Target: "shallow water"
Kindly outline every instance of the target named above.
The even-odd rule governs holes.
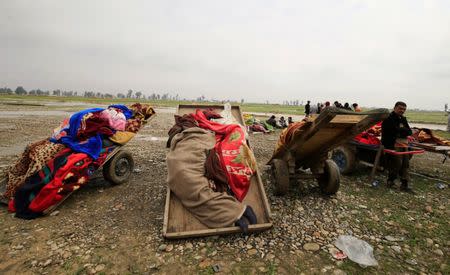
[[[425,128],[427,128],[433,130],[441,130],[446,131],[447,125],[443,124],[434,124],[416,123],[410,123],[410,127]]]
[[[75,111],[53,110],[22,110],[20,111],[0,111],[0,118],[10,118],[28,116],[60,116],[67,117],[74,113],[75,113]],[[158,113],[175,113],[176,109],[174,108],[155,108],[155,112]],[[104,107],[106,106],[102,106],[100,107]],[[89,108],[91,107],[90,105]]]
[[[74,112],[72,112],[59,110],[40,110],[26,111],[22,110],[20,111],[0,111],[0,118],[12,118],[26,116],[64,116],[64,117],[68,116]]]
[[[139,134],[134,137],[135,140],[150,141],[167,141],[168,137],[163,137],[147,136]]]

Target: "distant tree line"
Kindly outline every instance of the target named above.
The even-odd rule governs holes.
[[[14,90],[7,87],[0,88],[0,95],[3,94],[14,95],[12,94],[21,95],[39,96],[43,95],[47,96],[68,97],[102,98],[108,99],[112,99],[116,98],[121,99],[134,99],[154,101],[160,100],[163,101],[186,101],[209,102],[223,103],[228,102],[236,103],[239,101],[233,100],[219,100],[211,98],[206,98],[203,94],[195,99],[191,99],[181,98],[177,92],[176,96],[169,93],[153,93],[146,95],[140,91],[134,91],[131,89],[125,92],[120,92],[116,94],[110,93],[105,93],[90,91],[79,92],[75,91],[66,91],[58,89],[51,91],[45,91],[38,89],[27,91],[23,86],[19,86]],[[303,105],[303,101],[299,103],[299,100],[283,100],[283,105],[299,106]],[[240,99],[240,103],[244,104],[244,99]],[[267,99],[265,104],[271,104]]]
[[[74,97],[97,98],[107,98],[112,99],[116,98],[123,99],[134,99],[154,101],[156,100],[173,101],[192,101],[205,102],[209,101],[216,102],[235,102],[230,100],[222,100],[208,99],[203,95],[193,100],[179,97],[179,94],[173,95],[169,93],[151,93],[150,95],[146,95],[140,91],[134,91],[130,89],[126,92],[120,92],[115,95],[112,93],[105,93],[90,91],[79,92],[75,91],[65,91],[58,89],[51,91],[51,92],[47,90],[45,91],[39,89],[27,91],[23,86],[19,86],[14,90],[7,87],[0,88],[0,94],[14,95],[24,95],[37,96],[44,95],[48,96],[65,97]],[[243,98],[240,102],[243,103]]]

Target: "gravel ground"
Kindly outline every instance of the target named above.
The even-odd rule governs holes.
[[[314,181],[304,181],[305,189],[293,187],[286,197],[273,196],[272,178],[265,164],[271,155],[279,133],[267,135],[251,135],[251,143],[262,174],[273,216],[273,229],[248,236],[240,234],[174,241],[163,240],[162,229],[167,173],[165,162],[167,133],[173,122],[173,109],[164,109],[126,146],[133,152],[136,168],[129,182],[118,186],[111,186],[99,177],[91,181],[89,185],[73,194],[50,216],[28,221],[15,218],[5,207],[0,207],[0,250],[3,254],[0,260],[0,273],[13,274],[53,274],[62,273],[85,274],[146,274],[151,273],[172,274],[178,272],[208,274],[218,273],[255,274],[309,274],[313,273],[346,274],[375,273],[450,274],[448,255],[450,250],[448,184],[450,177],[449,161],[442,165],[442,156],[428,153],[414,158],[411,165],[414,172],[428,176],[412,176],[416,195],[405,194],[383,187],[371,188],[368,182],[369,168],[361,167],[353,174],[342,178],[341,189],[335,196],[327,197],[321,195]],[[65,114],[54,107],[0,105],[0,168],[4,169],[31,142],[48,137],[50,131],[58,125]],[[338,235],[349,234],[364,240],[373,246],[379,266],[364,268],[348,260],[334,260],[332,255],[336,250],[334,243]],[[27,111],[26,115],[2,115],[2,111]],[[73,111],[91,106],[65,106],[61,110]],[[435,183],[444,183],[445,189],[438,189]],[[385,181],[384,175],[377,175],[380,181]]]

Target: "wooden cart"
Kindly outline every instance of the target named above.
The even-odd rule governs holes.
[[[331,160],[328,159],[328,152],[351,139],[358,134],[374,125],[376,123],[386,118],[389,114],[388,109],[378,109],[366,112],[357,113],[332,107],[328,107],[319,115],[308,119],[302,130],[295,133],[292,139],[273,155],[269,163],[272,168],[273,175],[275,179],[275,191],[277,195],[283,195],[288,192],[290,183],[299,182],[301,185],[300,179],[316,179],[322,192],[330,195],[338,192],[340,181],[340,174],[338,166]],[[312,173],[304,173],[309,169]]]
[[[371,167],[377,166],[378,168],[382,167],[384,163],[385,149],[379,145],[371,145],[358,142],[353,139],[345,144],[339,146],[332,151],[331,158],[338,166],[341,174],[351,174],[357,165],[359,163]],[[412,151],[411,155],[421,153],[428,152],[440,154],[444,157],[442,163],[445,163],[446,159],[450,156],[450,146],[445,146],[431,143],[409,142],[409,150]]]
[[[163,236],[168,239],[175,239],[193,237],[201,237],[213,235],[218,235],[242,232],[240,228],[236,226],[212,229],[207,227],[198,221],[181,203],[174,193],[167,186],[167,191],[164,216],[163,231]],[[258,223],[253,225],[249,225],[249,232],[253,232],[262,231],[271,228],[272,224],[270,220],[270,210],[269,205],[258,169],[255,174],[251,179],[250,188],[243,202],[246,204],[251,205],[257,217]],[[193,113],[198,109],[211,109],[219,113],[224,110],[224,105],[178,105],[177,114],[181,115]],[[233,117],[238,124],[245,125],[244,120],[239,106],[232,106],[231,111]]]
[[[105,160],[95,171],[96,172],[101,170],[103,178],[108,182],[114,185],[118,185],[127,182],[132,173],[134,169],[134,160],[132,156],[132,153],[124,148],[125,145],[114,144],[115,148],[109,153]],[[66,199],[72,195],[76,191],[72,191],[64,196],[59,202],[46,209],[43,213],[44,215],[48,215],[59,207]],[[5,175],[0,181],[0,194],[3,194],[6,190],[7,179]],[[150,122],[157,114],[153,114],[149,119],[147,119],[146,123]],[[10,201],[4,199],[0,199],[0,203],[6,204]],[[97,178],[96,173],[94,173],[90,179]]]
[[[134,168],[134,161],[131,153],[127,150],[123,149],[123,146],[119,146],[109,153],[109,154],[104,162],[97,170],[102,169],[102,174],[104,179],[112,184],[117,185],[122,183],[127,182]],[[52,212],[68,198],[75,190],[62,197],[64,198],[56,204],[46,209],[43,213],[45,215],[49,214]],[[8,178],[4,177],[0,180],[0,193],[4,193],[6,191],[7,179]],[[1,198],[0,203],[6,204],[10,201]]]

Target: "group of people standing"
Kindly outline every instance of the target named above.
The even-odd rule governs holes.
[[[306,105],[305,106],[305,116],[309,116],[312,114],[320,114],[321,111],[331,106],[331,104],[328,100],[324,103],[310,104],[312,103],[308,100]],[[336,101],[333,104],[334,107],[340,108],[346,110],[358,112],[362,111],[358,104],[354,102],[350,107],[350,104],[348,103],[341,104],[340,102]]]

